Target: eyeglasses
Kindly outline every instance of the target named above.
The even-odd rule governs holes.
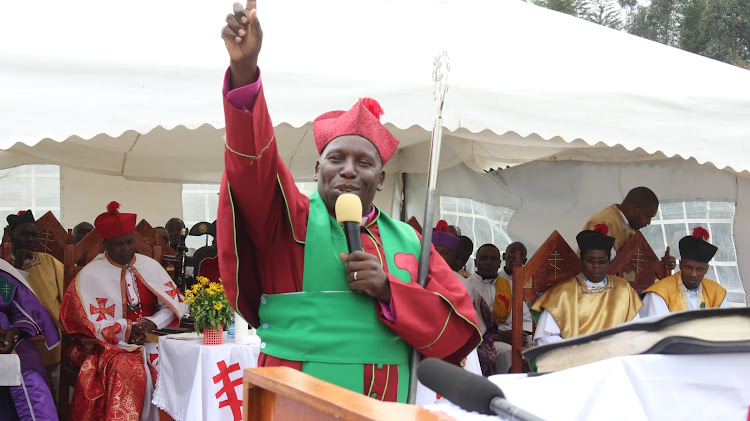
[[[608,259],[601,259],[587,258],[582,259],[587,263],[589,264],[593,264],[604,265],[610,262]]]

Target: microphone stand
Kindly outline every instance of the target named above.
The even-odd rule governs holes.
[[[521,408],[510,403],[507,399],[500,397],[495,397],[490,402],[489,407],[495,414],[499,415],[510,416],[511,420],[530,421],[544,421],[543,419]]]
[[[448,89],[447,79],[449,68],[447,52],[443,52],[435,58],[433,65],[433,78],[434,86],[433,99],[437,101],[437,114],[432,133],[428,171],[427,192],[419,263],[418,270],[418,282],[421,287],[425,288],[429,269],[429,260],[430,256],[434,208],[437,195],[436,191],[442,135],[442,114],[445,96]],[[411,348],[410,357],[410,379],[407,403],[414,404],[416,400],[417,384],[417,367],[419,363],[419,353],[415,348]]]

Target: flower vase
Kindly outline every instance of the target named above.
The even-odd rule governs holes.
[[[219,345],[223,343],[223,325],[220,325],[220,330],[215,330],[212,326],[208,326],[203,329],[203,341],[204,345]]]

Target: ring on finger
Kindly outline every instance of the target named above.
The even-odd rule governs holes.
[[[353,275],[354,281],[357,281],[358,280],[357,275],[357,271],[355,271]]]

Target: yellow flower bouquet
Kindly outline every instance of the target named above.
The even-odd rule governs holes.
[[[208,278],[198,276],[196,283],[186,291],[185,300],[189,306],[194,322],[194,328],[197,333],[201,333],[204,328],[214,327],[212,328],[221,333],[222,325],[226,327],[230,325],[233,312],[225,292],[223,285],[216,283],[211,283]]]

